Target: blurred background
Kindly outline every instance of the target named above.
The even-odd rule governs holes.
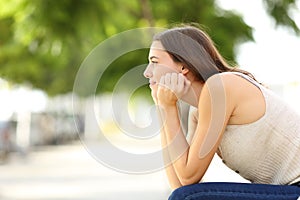
[[[220,52],[230,63],[253,73],[259,81],[264,83],[300,112],[300,79],[298,74],[300,45],[300,5],[299,0],[258,0],[254,1],[220,0],[127,0],[62,0],[58,1],[48,0],[0,0],[0,199],[120,199],[166,199],[171,191],[163,171],[143,175],[122,174],[104,166],[93,157],[84,146],[81,139],[97,131],[97,125],[91,123],[89,106],[94,98],[74,93],[73,88],[75,77],[81,64],[95,46],[118,33],[131,29],[147,27],[161,27],[165,28],[181,23],[195,22],[201,24],[212,38]],[[115,60],[105,71],[97,87],[96,99],[98,111],[106,116],[103,126],[106,134],[116,139],[117,143],[125,148],[132,144],[121,136],[121,131],[115,123],[109,106],[114,87],[122,75],[138,65],[147,63],[148,48],[132,52]],[[132,114],[136,124],[147,124],[150,120],[140,111],[152,105],[149,89],[145,85],[137,91],[129,109]],[[246,181],[225,168],[216,157],[204,180],[209,181]],[[120,93],[120,101],[129,101],[123,98]],[[143,145],[134,149],[139,152]]]

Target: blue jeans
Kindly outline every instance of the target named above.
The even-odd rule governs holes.
[[[202,183],[185,186],[179,188],[173,191],[173,192],[169,198],[169,200],[297,200],[300,195],[300,186],[282,185],[270,185],[262,184],[240,183],[234,183],[212,182],[208,182],[206,183]]]

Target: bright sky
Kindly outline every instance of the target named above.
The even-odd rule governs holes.
[[[246,23],[254,29],[254,34],[255,42],[249,42],[241,45],[238,51],[238,56],[237,60],[241,68],[249,71],[254,74],[259,81],[268,84],[284,84],[292,82],[300,82],[300,78],[298,73],[300,52],[300,37],[297,37],[287,30],[288,29],[282,28],[274,29],[274,23],[270,17],[266,13],[261,0],[252,1],[228,0],[219,0],[219,4],[222,8],[227,9],[234,10],[243,15]],[[300,11],[294,13],[296,22],[300,26]],[[300,1],[298,1],[298,8],[300,8]]]

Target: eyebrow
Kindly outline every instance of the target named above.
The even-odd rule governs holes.
[[[151,60],[154,58],[158,59],[158,57],[156,56],[152,56],[148,59]]]

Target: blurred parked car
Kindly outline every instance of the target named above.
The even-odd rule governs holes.
[[[31,118],[31,127],[30,140],[31,140],[30,144],[34,146],[39,145],[37,146],[44,145],[55,145],[62,144],[73,141],[79,138],[78,136],[83,132],[82,127],[82,121],[80,117],[64,113],[57,113],[44,112],[40,113],[32,113]],[[75,121],[77,125],[76,128]],[[78,124],[80,125],[78,128]]]

